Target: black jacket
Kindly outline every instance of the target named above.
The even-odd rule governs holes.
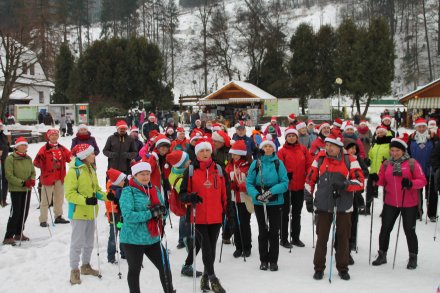
[[[108,157],[108,169],[113,168],[122,172],[126,174],[130,174],[130,164],[131,160],[135,159],[137,154],[138,153],[133,139],[127,134],[121,136],[116,132],[108,138],[105,146],[103,150],[103,154]]]

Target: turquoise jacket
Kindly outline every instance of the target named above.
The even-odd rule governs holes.
[[[286,168],[281,160],[274,154],[271,156],[261,156],[261,169],[258,170],[258,175],[255,169],[257,165],[258,160],[253,161],[249,169],[246,181],[246,186],[248,194],[251,196],[255,205],[261,205],[263,204],[256,200],[257,195],[261,194],[261,173],[263,178],[263,185],[266,191],[268,188],[272,193],[275,199],[271,199],[267,205],[269,206],[278,205],[282,205],[284,202],[284,198],[283,194],[288,191],[288,180]],[[279,169],[277,173],[274,161],[279,160]]]
[[[134,187],[128,186],[122,189],[121,197],[119,201],[119,206],[122,213],[123,220],[124,222],[120,234],[120,242],[122,243],[138,245],[151,245],[160,241],[159,236],[155,237],[151,236],[147,228],[147,223],[152,217],[150,210],[151,202],[149,198],[145,193]],[[157,187],[153,187],[157,193],[160,201],[164,206],[164,200]]]

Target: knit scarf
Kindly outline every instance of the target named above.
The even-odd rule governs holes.
[[[368,132],[369,128],[368,126],[359,126],[357,129],[358,133],[362,134],[366,134]]]
[[[76,136],[79,140],[84,141],[89,139],[91,135],[90,133],[85,134],[81,134],[77,133]]]
[[[153,207],[157,205],[161,205],[161,203],[157,194],[158,193],[154,191],[156,190],[150,190],[154,188],[150,182],[147,186],[144,186],[140,184],[133,178],[132,177],[129,181],[129,186],[133,187],[139,190],[145,194],[150,200],[150,207]],[[158,237],[160,232],[161,234],[163,230],[163,224],[161,220],[151,218],[146,225],[149,232],[152,237]]]
[[[26,153],[22,153],[17,151],[15,151],[16,154],[21,157],[27,157],[27,154]]]
[[[401,165],[402,163],[410,158],[409,154],[406,152],[403,156],[398,159],[393,159],[392,156],[389,160],[393,166],[393,176],[402,176],[402,172]]]
[[[358,135],[355,133],[348,135],[350,134],[344,133],[343,134],[343,138],[352,139],[356,141],[358,139]]]
[[[430,138],[430,134],[428,130],[424,131],[426,132],[421,133],[417,131],[416,130],[414,138],[417,144],[426,144],[427,140]]]

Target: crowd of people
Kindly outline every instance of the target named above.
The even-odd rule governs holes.
[[[275,116],[263,131],[258,124],[248,137],[245,124],[241,121],[234,126],[235,132],[231,138],[225,125],[196,119],[189,132],[172,120],[161,132],[155,113],[149,113],[140,127],[122,120],[117,122],[115,133],[108,138],[102,152],[108,159],[106,189],[101,189],[97,180],[95,156],[101,152],[87,125],[79,125],[70,149],[58,143],[60,132],[52,128],[45,133],[47,141],[33,160],[27,154],[27,141],[23,138],[17,138],[9,155],[9,146],[0,146],[4,163],[6,189],[9,188],[12,206],[4,244],[15,245],[17,241],[30,241],[23,231],[29,209],[30,195],[36,184],[35,167],[40,169],[40,226],[49,229],[48,212],[53,203],[54,224],[71,223],[72,229],[70,249],[71,284],[81,284],[81,275],[100,276],[101,270],[92,268],[90,261],[98,212],[98,200],[105,200],[109,229],[107,261],[116,264],[123,258],[128,262],[128,285],[131,292],[140,292],[139,279],[144,253],[158,270],[164,293],[175,292],[167,247],[164,242],[166,221],[171,212],[180,217],[178,249],[187,248],[187,257],[182,263],[181,275],[200,279],[201,291],[226,292],[216,274],[215,265],[217,241],[220,236],[222,245],[230,245],[233,236],[235,248],[234,258],[252,258],[251,216],[255,214],[258,226],[258,251],[260,270],[278,271],[279,248],[305,247],[301,239],[303,204],[312,215],[316,229],[316,246],[313,260],[315,280],[323,279],[326,265],[328,239],[331,235],[338,274],[342,280],[350,280],[349,266],[355,264],[350,252],[357,249],[357,224],[359,215],[374,216],[374,199],[378,197],[380,186],[384,191],[378,254],[372,264],[376,266],[386,264],[391,232],[398,217],[402,219],[409,252],[408,269],[416,269],[418,250],[416,222],[423,217],[423,196],[426,201],[426,221],[437,222],[438,187],[435,183],[440,172],[440,146],[438,142],[439,129],[435,120],[417,119],[414,133],[400,136],[396,129],[391,128],[393,117],[383,114],[380,125],[372,130],[365,119],[356,123],[339,119],[329,122],[300,121],[292,114],[287,117],[291,124],[282,131]],[[201,251],[204,270],[195,271],[196,256]],[[63,216],[64,198],[68,203],[68,221]],[[285,143],[280,144],[283,135]]]

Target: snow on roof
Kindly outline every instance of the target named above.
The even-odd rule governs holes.
[[[216,93],[220,91],[224,88],[228,87],[232,84],[254,95],[260,99],[261,100],[272,100],[277,99],[276,97],[270,94],[256,86],[250,83],[241,81],[231,81],[218,90],[210,94],[202,99],[200,100],[207,100],[212,98]]]
[[[32,99],[29,95],[24,92],[19,90],[14,90],[10,95],[9,99],[12,100],[30,100]],[[2,95],[3,89],[0,89],[0,98]]]
[[[434,84],[438,83],[440,80],[440,78],[437,79],[425,85],[417,87],[417,89],[407,94],[403,95],[400,99],[400,100],[405,99],[405,98],[410,96],[428,87],[429,87]]]

